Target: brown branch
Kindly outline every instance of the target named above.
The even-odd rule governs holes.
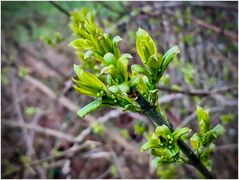
[[[13,68],[11,71],[11,82],[12,88],[11,88],[14,101],[15,109],[17,115],[17,119],[19,122],[19,124],[24,124],[25,122],[24,116],[23,116],[20,105],[18,100],[20,96],[19,97],[17,86],[15,70]],[[23,129],[23,136],[26,144],[27,150],[27,154],[31,159],[31,157],[35,152],[33,146],[33,142],[32,142],[28,133],[26,129]]]
[[[100,144],[97,142],[88,140],[84,143],[76,146],[71,147],[71,148],[66,150],[62,152],[56,153],[45,158],[38,160],[32,162],[28,164],[25,164],[24,167],[26,167],[26,168],[30,166],[38,166],[38,165],[43,163],[46,162],[53,160],[57,158],[67,157],[68,156],[74,154],[79,151],[90,146],[95,145],[93,146]],[[18,168],[14,170],[9,173],[2,174],[2,177],[6,177],[14,173],[22,170],[22,168]]]
[[[237,34],[236,34],[232,32],[226,31],[214,25],[208,23],[200,19],[193,17],[191,17],[194,22],[200,26],[204,27],[205,28],[209,29],[219,34],[221,34],[228,37],[234,41],[237,41],[238,39],[238,38]]]
[[[234,41],[237,41],[238,39],[238,38],[237,34],[236,34],[232,32],[226,31],[214,25],[208,23],[198,18],[192,16],[190,17],[193,22],[194,20],[194,23],[200,26],[211,30],[217,33],[225,36],[229,38]],[[175,13],[169,10],[165,10],[165,13],[171,16],[175,16]]]
[[[35,131],[39,133],[42,133],[51,136],[66,140],[70,142],[74,142],[78,143],[81,142],[81,141],[77,139],[77,138],[67,134],[63,133],[62,132],[51,129],[44,127],[39,126],[37,125],[33,125],[28,123],[24,123],[11,120],[4,120],[2,121],[3,125],[5,125],[13,127],[21,127],[25,131],[26,129]]]
[[[165,91],[173,93],[179,93],[192,96],[210,96],[216,94],[223,93],[229,91],[236,90],[238,88],[237,85],[232,85],[234,86],[227,86],[220,88],[209,91],[201,90],[191,90],[193,91],[185,90],[180,90],[172,89],[167,87],[159,86],[158,89],[162,91]]]

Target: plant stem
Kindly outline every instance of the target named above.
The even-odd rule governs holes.
[[[211,179],[215,178],[215,175],[210,172],[205,166],[202,162],[195,154],[191,148],[181,139],[178,139],[177,142],[178,145],[182,151],[190,160],[192,165],[200,171],[205,177],[206,178]],[[146,116],[158,126],[160,126],[164,124],[167,125],[171,132],[175,131],[174,130],[173,127],[170,122],[167,122],[158,111],[151,107],[150,107],[149,103],[145,100],[143,96],[139,94],[138,97],[137,101],[144,111],[143,112]]]

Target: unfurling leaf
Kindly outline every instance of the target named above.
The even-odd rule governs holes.
[[[223,126],[219,124],[212,129],[205,133],[202,137],[203,141],[203,145],[206,146],[212,142],[214,140],[220,136],[224,134],[225,130]]]
[[[208,113],[205,111],[199,106],[197,106],[197,110],[198,122],[201,133],[203,134],[210,130],[210,121]]]
[[[149,79],[150,75],[146,69],[141,66],[137,64],[135,64],[131,66],[131,69],[132,73],[137,73],[145,75],[146,75]]]
[[[107,65],[113,64],[112,65],[116,66],[116,59],[114,55],[115,54],[110,53],[106,53],[103,58],[104,59],[104,63]]]
[[[76,80],[74,81],[79,88],[83,88],[84,87],[88,90],[92,89],[92,91],[102,91],[107,92],[107,89],[103,82],[100,81],[97,77],[92,74],[85,71],[79,66],[78,65],[74,65],[74,70],[76,74],[79,79],[79,81]]]
[[[121,83],[125,81],[128,81],[128,66],[129,62],[127,58],[129,56],[125,56],[123,55],[118,59],[117,63],[117,67],[118,77],[119,83]]]
[[[185,135],[189,133],[190,131],[191,133],[191,129],[190,129],[186,127],[184,128],[179,128],[175,130],[172,134],[173,136],[175,141],[177,141],[180,137]]]
[[[88,114],[98,109],[102,106],[101,102],[98,100],[96,100],[88,104],[81,109],[79,110],[77,114],[81,117],[83,117]]]
[[[160,71],[161,69],[160,73],[159,78],[161,78],[168,65],[173,59],[176,55],[180,53],[180,51],[179,47],[175,45],[175,46],[172,47],[164,54],[162,63],[161,64]]]
[[[191,147],[192,146],[194,150],[198,150],[202,144],[202,141],[200,136],[196,133],[190,138]]]
[[[137,51],[143,63],[146,65],[149,58],[151,56],[157,52],[157,50],[156,46],[154,42],[147,32],[140,28],[139,28],[136,34],[136,43]]]

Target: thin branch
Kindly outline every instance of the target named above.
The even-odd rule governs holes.
[[[74,154],[79,151],[83,149],[93,145],[96,146],[94,145],[99,145],[99,143],[94,141],[86,140],[88,141],[86,141],[82,144],[75,146],[71,147],[71,148],[66,150],[62,152],[59,152],[45,158],[38,160],[32,162],[28,164],[25,164],[24,167],[26,167],[26,168],[30,166],[38,166],[38,165],[43,163],[46,162],[53,160],[57,158],[67,157],[68,156]],[[22,168],[17,168],[16,170],[12,171],[9,173],[2,174],[2,178],[3,177],[9,176],[9,175],[22,170]]]
[[[8,120],[4,120],[2,121],[3,125],[5,125],[13,127],[21,127],[25,131],[26,129],[35,131],[39,133],[43,133],[43,134],[55,137],[66,140],[70,142],[74,142],[78,143],[82,141],[70,135],[63,133],[62,132],[51,129],[44,127],[27,123]]]
[[[15,110],[18,118],[17,119],[19,122],[19,124],[24,124],[25,122],[21,109],[18,99],[18,97],[20,97],[18,93],[17,86],[16,78],[15,74],[15,70],[13,69],[12,68],[11,78],[12,86],[11,90],[12,88],[12,94],[14,98],[14,100]],[[27,148],[27,154],[31,159],[31,157],[34,153],[35,152],[33,146],[33,142],[32,142],[26,129],[23,129],[23,137],[24,137]]]
[[[191,17],[194,22],[200,26],[204,27],[205,28],[209,29],[219,34],[221,34],[228,37],[233,40],[236,41],[238,40],[238,38],[237,34],[236,34],[232,32],[226,31],[214,25],[207,23],[204,21],[200,19],[193,17]]]
[[[238,144],[224,144],[226,145],[217,146],[215,149],[215,151],[222,151],[230,149],[238,149]]]
[[[232,85],[234,86],[227,86],[220,88],[209,91],[201,90],[191,90],[193,91],[185,90],[180,90],[172,89],[167,87],[159,86],[158,89],[162,91],[165,91],[175,93],[179,93],[192,96],[210,96],[214,94],[217,94],[226,92],[234,90],[237,90],[238,89],[237,85]]]
[[[103,6],[105,8],[109,10],[114,13],[119,14],[119,16],[121,16],[126,12],[124,11],[118,10],[120,9],[116,7],[116,8],[113,6],[108,3],[110,2],[99,1],[99,4]]]
[[[53,1],[49,1],[49,3],[59,10],[61,12],[67,16],[68,18],[70,15],[70,13],[65,9],[64,8]]]

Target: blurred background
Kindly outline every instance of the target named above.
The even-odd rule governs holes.
[[[179,56],[173,60],[159,84],[160,94],[159,104],[166,112],[174,127],[189,127],[195,131],[199,130],[195,110],[197,104],[209,110],[212,124],[222,123],[226,130],[225,134],[215,141],[216,147],[212,155],[213,163],[213,170],[218,178],[238,178],[238,46],[238,2],[172,2],[133,2],[31,2],[27,2],[1,2],[2,17],[1,46],[1,162],[1,178],[201,178],[202,176],[190,165],[175,165],[155,168],[152,162],[153,158],[147,152],[141,153],[138,148],[146,141],[145,134],[154,129],[145,117],[140,114],[124,112],[116,108],[103,108],[83,118],[77,117],[77,111],[93,99],[75,92],[71,87],[73,71],[72,66],[80,63],[73,49],[67,46],[74,38],[69,27],[70,20],[69,12],[75,9],[87,8],[96,13],[96,22],[107,32],[114,36],[118,35],[124,39],[119,45],[122,52],[132,54],[133,58],[132,63],[141,63],[135,47],[136,30],[140,27],[146,30],[153,38],[157,44],[158,50],[162,54],[175,44],[179,45],[181,52]]]

